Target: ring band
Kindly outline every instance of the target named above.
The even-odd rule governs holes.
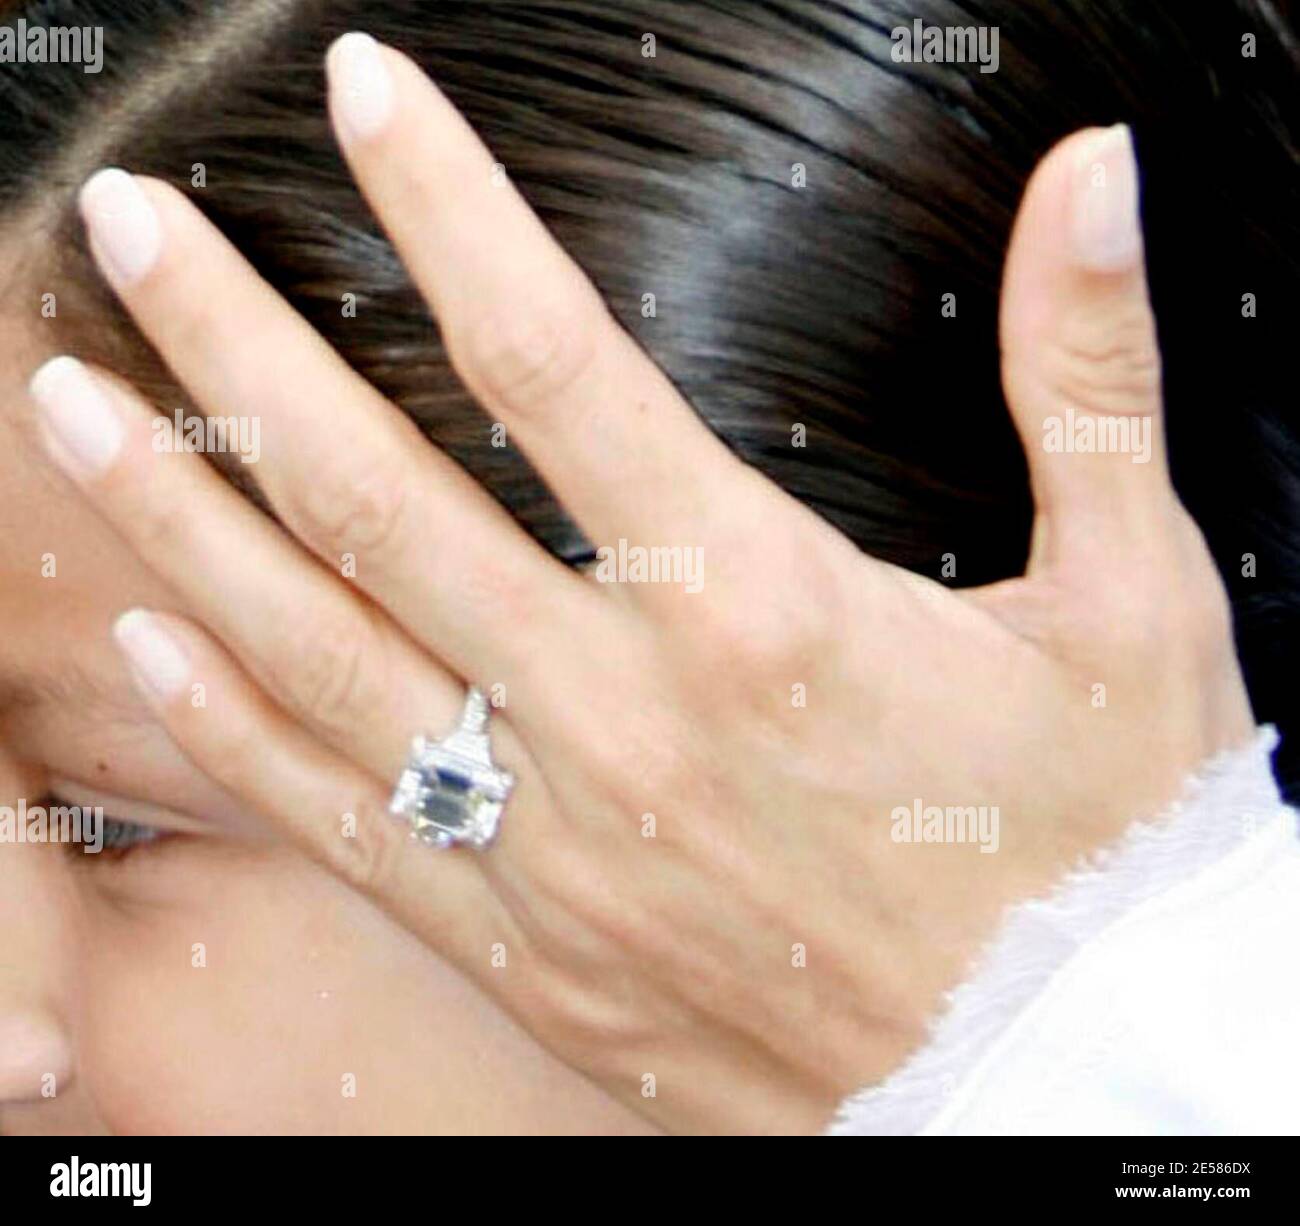
[[[398,780],[388,811],[411,824],[411,838],[439,850],[463,844],[484,851],[497,835],[501,814],[514,786],[514,776],[492,762],[487,726],[492,710],[481,690],[469,687],[458,728],[439,741],[420,736],[414,738],[406,766]]]

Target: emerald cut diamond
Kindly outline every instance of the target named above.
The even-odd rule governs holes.
[[[470,689],[460,726],[440,742],[417,737],[390,804],[390,812],[410,823],[412,837],[432,847],[446,848],[463,842],[481,850],[490,844],[497,832],[500,816],[513,785],[513,777],[492,763],[486,726],[489,712],[487,702],[477,689]]]

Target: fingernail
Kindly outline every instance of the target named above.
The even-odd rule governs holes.
[[[113,464],[121,450],[124,436],[123,426],[106,392],[81,362],[69,356],[59,356],[48,361],[37,370],[30,380],[29,392],[41,409],[40,420],[45,443],[51,458],[74,479],[83,480],[100,476]]]
[[[1095,135],[1080,148],[1076,165],[1072,207],[1072,236],[1076,260],[1083,268],[1100,273],[1117,273],[1132,267],[1139,259],[1142,249],[1137,168],[1131,132],[1127,125],[1120,124]]]
[[[97,171],[81,188],[79,206],[109,277],[117,285],[128,285],[142,278],[156,263],[162,247],[162,231],[156,212],[134,177],[117,167]]]
[[[337,39],[327,54],[326,64],[338,117],[348,134],[359,139],[367,139],[378,134],[387,124],[393,109],[393,84],[379,44],[368,33],[350,32]]]
[[[131,609],[116,619],[113,629],[114,638],[130,664],[136,680],[149,699],[168,700],[180,693],[190,680],[191,671],[188,658],[173,636],[166,631],[156,617],[142,609]]]

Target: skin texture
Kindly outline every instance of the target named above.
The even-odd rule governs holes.
[[[41,341],[11,295],[3,334],[27,337],[0,357],[0,682],[0,804],[39,803],[54,779],[67,802],[104,798],[107,814],[191,833],[135,848],[120,858],[88,857],[66,846],[0,845],[0,1134],[643,1131],[647,1126],[553,1059],[443,961],[354,891],[266,832],[266,825],[212,786],[176,752],[138,696],[108,632],[120,609],[138,603],[180,608],[173,593],[50,470],[21,423],[27,378]],[[27,700],[13,690],[58,682],[57,697]],[[41,578],[41,558],[55,555],[57,578]],[[195,942],[206,946],[206,968],[191,966]],[[53,1073],[56,1095],[42,1098],[42,1078]],[[342,1077],[356,1077],[356,1097],[344,1097]]]
[[[1098,170],[1122,197],[1128,140],[1087,131],[1055,150],[1030,186],[1009,258],[1003,309],[1004,386],[1028,452],[1039,519],[1027,578],[961,596],[875,563],[724,451],[604,311],[592,289],[538,224],[445,99],[401,56],[382,50],[388,97],[351,111],[346,66],[332,59],[331,107],[350,165],[439,320],[455,366],[492,418],[505,424],[594,540],[700,545],[710,568],[705,590],[589,583],[553,563],[311,334],[179,195],[152,181],[135,185],[157,227],[155,256],[122,263],[92,226],[92,245],[109,281],[197,401],[213,414],[256,403],[265,426],[258,480],[294,539],[271,528],[191,455],[158,455],[150,446],[153,408],[106,371],[85,376],[107,406],[119,446],[89,460],[52,434],[48,385],[39,426],[53,459],[179,596],[155,604],[153,655],[131,657],[160,721],[206,778],[446,957],[565,1061],[669,1129],[816,1129],[842,1095],[896,1068],[1009,902],[1048,887],[1072,862],[1167,803],[1191,768],[1249,735],[1250,721],[1215,569],[1169,485],[1160,426],[1159,371],[1135,221],[1101,227],[1077,198],[1080,175]],[[463,676],[510,695],[493,726],[496,754],[520,779],[500,842],[487,857],[414,853],[382,810],[410,728],[453,723]],[[1004,819],[999,853],[891,841],[888,813],[918,796],[933,805],[998,804]],[[1151,422],[1153,456],[1046,454],[1041,423],[1068,410]],[[305,404],[333,406],[330,431],[309,430]],[[194,280],[224,287],[220,303],[192,294]],[[1094,232],[1081,266],[1079,231]]]

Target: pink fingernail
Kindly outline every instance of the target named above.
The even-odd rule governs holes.
[[[1078,150],[1071,206],[1071,236],[1076,260],[1086,270],[1101,273],[1117,273],[1132,267],[1140,257],[1142,248],[1137,167],[1131,132],[1127,125],[1121,124],[1094,135]]]
[[[114,638],[126,657],[138,682],[148,698],[165,701],[172,699],[185,688],[191,678],[191,667],[187,656],[179,644],[154,615],[143,609],[133,609],[119,616],[113,627]]]
[[[162,231],[156,212],[134,177],[117,167],[97,171],[81,188],[79,206],[109,279],[116,285],[128,285],[142,278],[156,263],[162,248]]]
[[[348,134],[359,139],[368,139],[378,134],[387,124],[393,110],[394,96],[393,83],[380,46],[369,34],[350,32],[340,37],[329,50],[326,61],[332,95],[340,122]]]
[[[40,420],[48,453],[62,469],[76,480],[92,479],[108,471],[120,453],[124,436],[123,426],[105,391],[81,362],[69,356],[59,356],[43,364],[32,377],[29,384],[30,394],[42,410]]]

